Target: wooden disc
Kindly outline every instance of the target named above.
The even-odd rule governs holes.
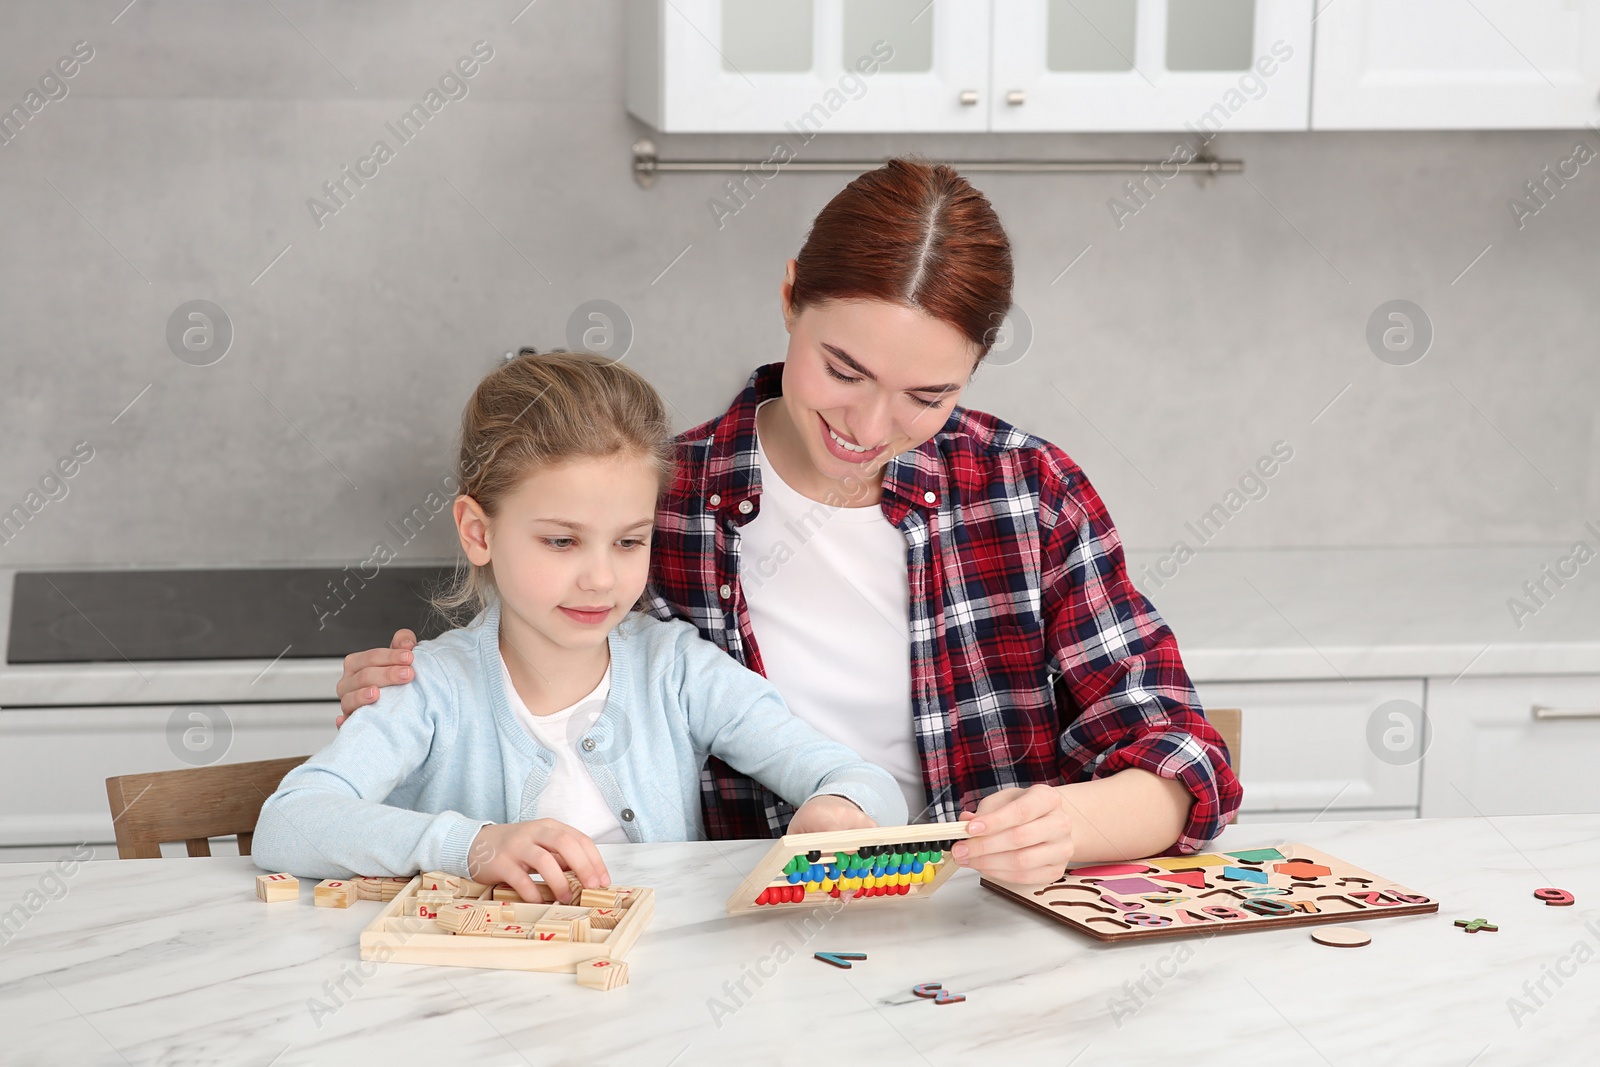
[[[1319,944],[1336,947],[1362,947],[1371,943],[1370,935],[1364,931],[1347,926],[1323,926],[1312,932],[1312,939]]]

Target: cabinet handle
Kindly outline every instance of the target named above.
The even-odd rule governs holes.
[[[1007,104],[1011,106],[1019,106],[1025,103],[1025,92],[1022,90],[1012,90],[1007,93],[1006,98]]]
[[[978,103],[979,99],[977,91],[973,90],[964,90],[959,95],[959,101],[962,106],[974,106]]]
[[[1532,716],[1537,720],[1563,720],[1586,719],[1600,719],[1600,707],[1594,708],[1569,708],[1532,705]]]

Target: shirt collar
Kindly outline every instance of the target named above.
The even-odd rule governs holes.
[[[741,526],[753,509],[737,510],[739,503],[761,495],[756,410],[763,401],[782,395],[783,362],[759,366],[723,417],[715,423],[708,460],[705,491],[707,507],[716,512],[732,508]],[[893,457],[885,467],[881,507],[887,519],[897,527],[909,511],[936,512],[943,501],[947,480],[940,442],[956,427],[961,409],[953,407],[942,429],[917,448]]]

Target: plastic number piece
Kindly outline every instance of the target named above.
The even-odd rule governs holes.
[[[855,952],[845,952],[828,951],[814,953],[814,958],[841,969],[852,969],[851,961],[863,961],[868,958],[866,954]]]
[[[1140,911],[1123,914],[1122,919],[1132,926],[1153,927],[1163,927],[1169,925],[1174,921],[1169,916],[1154,914]]]
[[[1534,891],[1533,895],[1538,899],[1544,901],[1547,906],[1570,906],[1576,901],[1573,894],[1567,891],[1555,888],[1539,888]]]
[[[919,997],[932,1000],[937,1004],[959,1003],[966,999],[964,995],[951,992],[943,989],[942,984],[937,982],[920,983],[912,988],[913,994]]]
[[[1297,914],[1298,909],[1287,903],[1266,897],[1248,900],[1242,906],[1245,910],[1269,917],[1284,917]]]

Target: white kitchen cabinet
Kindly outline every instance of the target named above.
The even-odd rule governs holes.
[[[107,776],[184,768],[193,764],[179,758],[168,738],[176,709],[179,748],[187,731],[191,748],[221,743],[223,722],[231,726],[231,740],[216,762],[229,763],[312,754],[334,738],[337,701],[303,703],[30,708],[0,710],[0,752],[5,772],[0,778],[0,846],[39,846],[112,841],[114,835],[105,786]]]
[[[1600,120],[1600,1],[1586,0],[1323,0],[1317,19],[1311,126],[1316,130],[1412,129],[1576,128]]]
[[[1425,758],[1421,812],[1424,817],[1591,813],[1600,809],[1600,675],[1557,677],[1474,677],[1429,679],[1427,709],[1433,725],[1433,743]]]
[[[1308,129],[1312,23],[1312,0],[1005,0],[994,5],[990,127],[993,131],[1192,131],[1207,137],[1222,131]]]
[[[768,132],[783,135],[793,150],[819,132],[979,132],[987,129],[990,0],[703,0],[630,0],[627,25],[628,111],[663,132]]]
[[[1305,130],[1309,119],[1312,0],[857,0],[630,0],[627,31],[628,111],[663,132],[768,132],[786,135],[795,149],[815,132],[1139,131]]]
[[[1324,811],[1323,817],[1374,818],[1417,815],[1420,789],[1420,764],[1380,756],[1381,746],[1371,743],[1372,721],[1380,706],[1392,701],[1405,701],[1418,710],[1423,707],[1424,687],[1421,680],[1333,681],[1199,683],[1197,688],[1203,707],[1236,707],[1242,709],[1240,761],[1244,794],[1240,817],[1264,821],[1307,820]]]

